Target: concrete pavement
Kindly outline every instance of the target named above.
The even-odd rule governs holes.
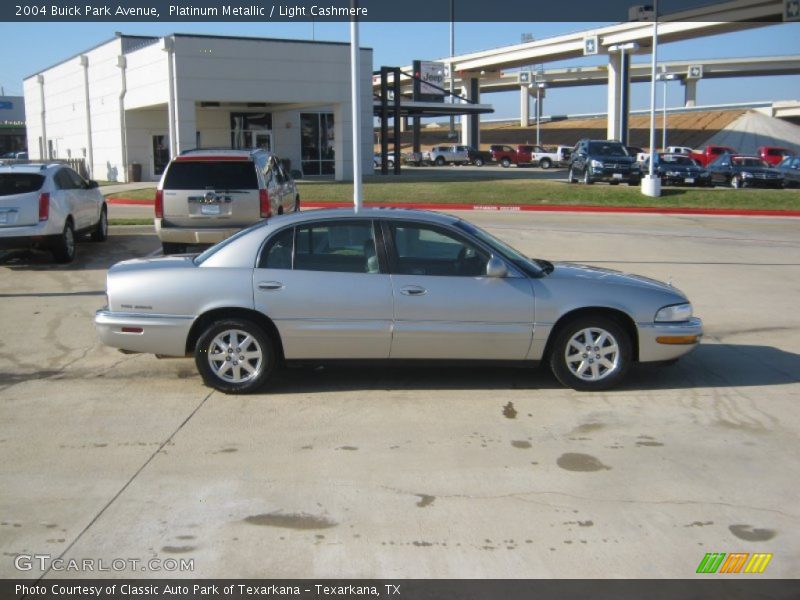
[[[669,280],[688,294],[706,325],[707,338],[698,350],[673,368],[639,368],[621,389],[592,395],[561,389],[548,372],[505,369],[296,369],[284,371],[265,393],[247,397],[224,396],[203,386],[191,360],[158,360],[151,356],[125,356],[98,344],[90,319],[103,303],[105,269],[115,261],[159,250],[150,227],[114,228],[108,244],[81,244],[76,265],[52,266],[41,255],[23,255],[0,262],[3,315],[0,339],[0,445],[6,459],[0,467],[0,574],[4,577],[39,577],[41,570],[18,572],[13,563],[20,554],[45,553],[66,558],[193,559],[194,571],[166,573],[171,577],[691,577],[706,552],[774,552],[764,577],[794,577],[800,570],[800,469],[798,462],[800,379],[800,237],[795,220],[627,215],[461,213],[531,255],[592,263]],[[164,571],[136,571],[90,575],[160,577]],[[49,571],[48,576],[87,576]]]

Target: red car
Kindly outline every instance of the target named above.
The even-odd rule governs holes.
[[[775,166],[782,162],[787,157],[793,157],[797,154],[792,150],[781,147],[765,146],[757,148],[757,155],[763,160],[773,166]]]

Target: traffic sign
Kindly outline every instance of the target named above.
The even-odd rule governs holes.
[[[692,79],[699,79],[703,77],[703,65],[691,65],[688,69],[687,74],[687,78]]]
[[[595,36],[588,36],[583,39],[583,55],[594,55],[598,54],[598,50],[599,44],[598,36],[594,35]]]
[[[796,21],[800,20],[800,0],[784,0],[783,5],[784,3],[783,20],[786,21]]]
[[[531,71],[518,71],[518,83],[524,85],[530,84],[532,80]]]

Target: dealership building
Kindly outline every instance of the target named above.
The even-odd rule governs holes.
[[[196,147],[267,148],[307,176],[334,176],[338,181],[353,178],[350,58],[350,44],[343,43],[183,34],[151,37],[118,34],[114,38],[25,79],[24,90],[28,148],[31,159],[84,159],[92,178],[111,181],[158,180],[171,156]],[[372,107],[372,51],[361,48],[360,106]],[[369,108],[361,112],[362,169],[372,169],[373,115]]]

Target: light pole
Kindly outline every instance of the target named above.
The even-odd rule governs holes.
[[[651,66],[650,111],[650,149],[649,172],[642,179],[641,190],[644,195],[652,197],[660,197],[661,193],[661,182],[659,177],[655,173],[655,164],[657,160],[655,135],[655,126],[656,118],[655,114],[656,94],[658,31],[658,0],[654,0],[653,7],[653,22],[652,43]]]
[[[541,145],[540,138],[540,130],[541,108],[541,103],[542,95],[547,86],[546,82],[541,82],[537,84],[536,93],[536,144],[537,146]]]
[[[456,0],[450,0],[450,61],[448,66],[449,76],[449,83],[450,103],[455,103],[454,88],[454,79],[455,75],[453,71],[453,59],[455,51],[454,2]],[[456,137],[455,132],[455,115],[450,115],[450,125],[449,138],[453,139]]]
[[[620,141],[627,145],[625,123],[624,119],[628,111],[628,104],[626,91],[627,89],[628,69],[626,61],[626,52],[634,52],[638,50],[640,46],[635,41],[622,44],[615,44],[608,47],[608,53],[620,52],[619,93],[619,112],[618,116],[619,124],[617,130],[619,142]]]
[[[657,79],[663,82],[662,122],[662,151],[666,152],[667,136],[667,82],[678,79],[678,76],[674,73],[662,72],[658,74]]]
[[[359,29],[358,19],[354,16],[350,23],[350,49],[352,128],[353,179],[354,189],[353,199],[355,212],[359,212],[363,204],[363,194],[361,160],[361,122],[360,99],[360,62]],[[358,0],[351,0],[351,8],[358,8]]]

